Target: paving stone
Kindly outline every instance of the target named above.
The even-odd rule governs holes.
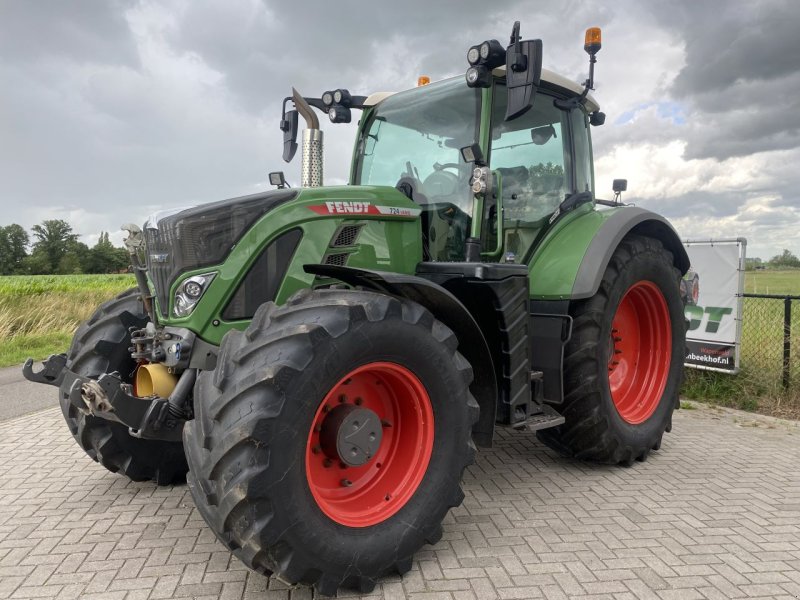
[[[465,502],[447,517],[441,542],[420,551],[409,574],[384,578],[369,596],[342,589],[341,598],[460,600],[600,598],[664,600],[702,598],[800,598],[800,425],[764,419],[771,427],[742,427],[739,413],[701,409],[676,412],[673,432],[665,437],[661,451],[628,469],[587,464],[561,457],[542,446],[531,433],[499,430],[495,447],[481,452],[464,477]],[[292,587],[249,571],[219,543],[200,517],[185,486],[159,488],[149,483],[135,483],[111,473],[89,460],[72,440],[57,408],[0,424],[0,599],[53,598],[60,600],[179,600],[183,598],[227,600],[308,600],[317,596],[308,587]]]

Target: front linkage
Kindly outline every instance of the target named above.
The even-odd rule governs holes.
[[[49,356],[40,371],[33,371],[33,359],[28,359],[23,367],[23,374],[29,381],[51,385],[58,387],[63,398],[68,399],[69,403],[83,413],[124,425],[133,437],[152,440],[181,441],[183,428],[188,416],[184,408],[187,398],[193,387],[197,373],[196,369],[188,369],[183,373],[169,398],[152,397],[140,398],[132,394],[132,385],[123,383],[118,372],[103,374],[97,380],[78,375],[66,367],[67,359],[65,353]]]

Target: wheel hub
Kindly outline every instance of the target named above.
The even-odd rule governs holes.
[[[341,404],[329,412],[322,424],[320,434],[320,445],[325,455],[334,460],[338,460],[352,467],[361,466],[369,462],[375,455],[380,447],[382,436],[382,427],[381,420],[375,412],[369,409],[347,404]]]
[[[629,424],[636,425],[645,421],[654,413],[660,402],[666,386],[671,362],[672,342],[672,332],[669,311],[663,294],[656,284],[646,279],[632,285],[623,296],[612,320],[612,327],[608,342],[608,381],[612,399],[619,414]]]
[[[425,475],[433,452],[434,434],[434,418],[430,397],[420,379],[407,368],[396,363],[377,361],[359,366],[342,377],[321,401],[312,420],[306,448],[306,473],[309,489],[319,508],[332,520],[347,527],[368,527],[384,521],[401,510],[416,492]]]

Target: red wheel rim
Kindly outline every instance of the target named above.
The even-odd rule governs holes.
[[[394,363],[374,362],[356,368],[340,380],[325,397],[316,412],[308,437],[305,463],[307,479],[311,492],[320,509],[335,522],[350,527],[367,527],[382,522],[398,512],[413,496],[425,475],[431,457],[434,438],[434,417],[429,395],[420,381],[409,369]],[[382,435],[377,452],[362,466],[350,466],[321,450],[320,432],[333,409],[343,404],[351,404],[374,411],[382,423]]]
[[[630,424],[638,424],[647,420],[657,408],[667,383],[672,351],[671,323],[666,300],[657,285],[649,281],[640,281],[630,287],[621,300],[613,319],[609,345],[608,378],[611,395],[617,410],[622,418]]]

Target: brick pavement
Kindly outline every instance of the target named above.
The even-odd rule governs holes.
[[[421,551],[407,576],[385,578],[369,597],[386,599],[597,598],[800,598],[800,428],[797,424],[704,408],[676,413],[674,433],[666,436],[660,452],[628,469],[588,465],[556,456],[527,433],[501,432],[496,448],[483,452],[465,477],[465,504],[448,515],[442,542]],[[309,588],[289,589],[280,583],[249,572],[217,542],[194,508],[187,487],[163,488],[131,482],[92,463],[73,442],[57,408],[0,424],[0,598],[117,599],[307,599],[313,596]],[[358,597],[344,591],[339,597]]]

